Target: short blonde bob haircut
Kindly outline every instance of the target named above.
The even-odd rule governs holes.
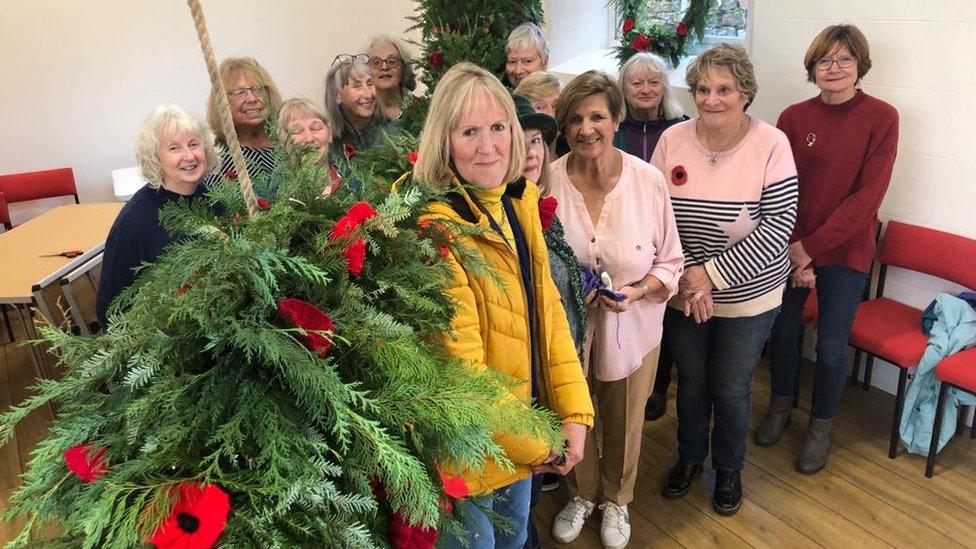
[[[451,67],[441,78],[434,91],[428,113],[420,137],[417,162],[414,166],[413,175],[417,180],[444,188],[448,186],[455,175],[451,166],[451,132],[456,128],[465,109],[476,94],[485,94],[504,110],[512,134],[509,165],[504,180],[505,184],[516,180],[523,175],[526,152],[522,127],[518,121],[513,100],[499,80],[491,73],[469,62],[461,62]]]
[[[838,46],[846,46],[850,54],[857,60],[857,83],[865,76],[872,66],[868,41],[864,34],[855,25],[841,24],[827,27],[815,37],[804,57],[804,64],[809,82],[815,82],[816,64],[818,60],[827,56]]]
[[[549,59],[549,50],[541,30],[536,23],[526,22],[512,30],[507,40],[505,49],[506,55],[519,50],[535,49],[543,62],[544,63]]]
[[[402,62],[401,67],[401,76],[399,84],[400,93],[405,96],[408,91],[414,91],[417,85],[415,73],[413,67],[413,59],[409,52],[401,40],[395,38],[385,34],[381,34],[370,38],[364,51],[371,56],[373,51],[382,45],[389,44],[395,48]]]
[[[282,104],[277,116],[278,142],[284,144],[289,144],[291,137],[287,125],[290,118],[294,115],[299,114],[318,118],[329,127],[331,132],[331,127],[325,115],[308,99],[301,97],[297,97],[286,100]]]
[[[562,87],[561,81],[549,71],[540,71],[531,74],[522,79],[513,92],[513,93],[523,95],[531,101],[540,100],[547,97],[560,94]]]
[[[624,97],[614,78],[601,71],[595,70],[590,70],[579,75],[569,82],[560,97],[556,110],[556,118],[558,130],[566,136],[570,118],[581,103],[591,96],[599,94],[604,96],[610,115],[615,122],[621,122],[626,114],[626,107]]]
[[[668,82],[667,64],[660,56],[647,52],[638,52],[629,58],[621,68],[619,79],[620,88],[626,99],[626,89],[627,83],[632,77],[645,74],[660,80],[662,84],[662,95],[658,109],[658,117],[665,120],[677,118],[685,114],[683,109],[674,95]]]
[[[729,71],[735,81],[736,89],[746,97],[746,103],[743,110],[748,109],[758,93],[758,85],[753,66],[744,47],[723,43],[710,48],[698,56],[687,68],[686,79],[690,92],[694,98],[698,86],[701,81],[707,78],[708,70],[716,68],[723,68]]]
[[[137,139],[136,156],[141,173],[150,188],[157,189],[163,185],[163,174],[159,157],[161,145],[168,136],[187,134],[195,136],[201,140],[204,150],[207,166],[201,181],[219,165],[219,157],[216,150],[214,133],[202,119],[188,113],[179,106],[171,105],[167,106],[158,106],[149,116],[143,126]]]
[[[280,108],[282,101],[281,93],[266,70],[253,57],[231,57],[223,60],[219,67],[219,74],[226,91],[231,81],[243,72],[249,74],[255,82],[255,86],[263,86],[265,92],[262,99],[268,112],[273,112]],[[212,86],[207,108],[207,120],[214,133],[219,144],[226,145],[226,138],[222,129],[218,110],[217,89]]]

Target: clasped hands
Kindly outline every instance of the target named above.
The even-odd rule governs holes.
[[[812,265],[812,258],[808,255],[803,246],[801,241],[797,241],[790,244],[788,248],[788,253],[791,266],[791,273],[790,278],[791,286],[795,288],[807,288],[811,289],[815,288],[816,277]]]
[[[686,268],[679,281],[678,288],[684,302],[684,316],[693,316],[695,322],[700,324],[705,322],[714,315],[714,306],[711,293],[714,286],[704,267],[698,265]]]

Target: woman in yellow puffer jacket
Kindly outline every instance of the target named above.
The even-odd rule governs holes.
[[[478,250],[502,283],[469,271],[457,256],[450,255],[454,275],[447,287],[457,306],[451,334],[445,334],[443,340],[447,353],[469,360],[473,368],[493,368],[523,382],[515,390],[518,397],[532,396],[539,404],[552,410],[563,424],[566,447],[565,462],[556,460],[555,450],[539,440],[496,432],[495,439],[515,466],[513,470],[489,461],[483,469],[462,473],[472,492],[515,529],[512,533],[493,527],[487,515],[474,502],[465,502],[469,517],[467,540],[443,539],[441,546],[483,548],[521,548],[526,541],[532,473],[547,471],[566,474],[582,457],[585,432],[593,423],[593,408],[559,296],[552,280],[537,205],[539,192],[535,184],[522,178],[524,155],[523,133],[511,98],[494,75],[470,63],[459,63],[446,72],[436,87],[423,131],[414,172],[415,179],[451,189],[447,201],[431,203],[426,218],[481,228],[473,234],[457,236],[459,246]]]

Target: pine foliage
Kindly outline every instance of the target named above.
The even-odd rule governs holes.
[[[65,534],[58,543],[80,547],[128,547],[142,544],[173,506],[172,488],[185,480],[216,484],[231,496],[232,512],[218,545],[225,547],[384,547],[383,514],[398,509],[413,523],[436,525],[445,521],[438,469],[449,463],[478,467],[487,458],[507,462],[490,435],[501,430],[534,435],[556,444],[560,439],[553,416],[522,401],[501,405],[515,382],[489,370],[477,371],[440,353],[437,335],[448,329],[454,306],[441,291],[448,272],[435,241],[418,229],[417,219],[433,192],[409,181],[390,193],[390,175],[402,161],[352,163],[361,189],[355,194],[346,185],[328,198],[320,194],[329,177],[323,168],[284,157],[270,180],[271,207],[249,220],[235,186],[227,181],[210,189],[209,202],[222,204],[222,214],[213,216],[209,204],[175,205],[163,211],[165,226],[191,236],[170,248],[115,302],[108,331],[97,337],[75,337],[51,328],[42,330],[65,370],[61,380],[39,380],[32,396],[0,418],[0,444],[10,440],[16,423],[32,410],[53,402],[59,407],[45,439],[35,449],[21,487],[13,495],[8,515],[27,514],[28,525],[12,545],[27,545],[40,523],[57,522]],[[311,302],[334,319],[331,352],[323,359],[295,339],[302,331],[285,323],[277,311],[277,301],[288,296]],[[379,213],[356,230],[367,246],[365,265],[359,277],[348,274],[343,253],[348,240],[328,238],[337,220],[358,200],[368,200]],[[107,451],[108,471],[102,479],[86,484],[65,469],[64,450],[83,442]],[[389,501],[379,506],[369,483],[377,478]],[[390,140],[386,158],[397,148],[409,145]]]

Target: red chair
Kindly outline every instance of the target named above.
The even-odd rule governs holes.
[[[12,230],[12,224],[10,218],[9,210],[7,205],[6,196],[4,192],[0,192],[0,223],[4,226],[6,230]]]
[[[5,203],[10,204],[35,200],[65,196],[73,196],[76,205],[79,201],[73,170],[69,168],[60,168],[55,169],[4,175],[0,175],[0,191],[5,197]],[[12,228],[8,214],[0,213],[0,221],[3,221],[8,230]]]
[[[943,421],[944,411],[949,389],[954,388],[976,396],[976,347],[948,356],[937,364],[935,372],[936,379],[941,382],[936,414],[933,427],[932,440],[928,454],[925,476],[930,479],[933,474],[936,454]],[[976,439],[976,417],[970,433],[970,438]]]
[[[880,266],[875,298],[860,304],[856,313],[851,333],[850,344],[856,349],[855,364],[859,363],[861,352],[867,353],[864,377],[865,391],[870,385],[874,358],[878,357],[897,366],[900,370],[890,437],[889,458],[896,458],[901,418],[909,369],[917,365],[927,345],[928,337],[921,330],[921,310],[883,296],[888,266],[893,266],[927,274],[956,283],[971,289],[976,286],[976,240],[936,230],[892,220],[888,224],[881,248],[879,258]]]

